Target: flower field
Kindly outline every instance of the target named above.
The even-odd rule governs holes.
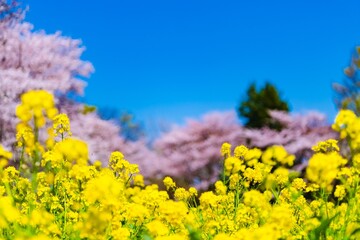
[[[0,215],[1,239],[206,239],[358,239],[360,226],[359,186],[360,160],[360,120],[351,110],[341,110],[337,116],[332,128],[340,134],[343,148],[339,149],[338,143],[335,139],[319,142],[314,148],[306,169],[302,172],[297,172],[292,169],[295,157],[278,144],[263,151],[256,148],[250,149],[243,145],[233,148],[228,142],[218,147],[223,157],[223,170],[218,181],[212,184],[212,190],[200,193],[193,186],[187,189],[180,187],[169,177],[165,177],[162,184],[146,184],[136,164],[129,163],[121,152],[116,151],[111,154],[107,165],[102,166],[100,161],[90,162],[87,144],[72,135],[68,115],[59,113],[55,105],[53,95],[43,90],[34,90],[22,95],[20,105],[15,109],[18,119],[16,139],[17,143],[16,151],[11,152],[0,146]],[[38,137],[41,131],[47,132],[46,141],[42,142]]]

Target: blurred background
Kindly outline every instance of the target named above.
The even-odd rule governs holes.
[[[349,63],[351,53],[360,40],[358,10],[360,6],[359,1],[233,1],[110,1],[103,2],[93,1],[46,1],[24,0],[22,4],[30,6],[26,16],[27,21],[33,23],[36,29],[44,29],[48,34],[60,30],[63,35],[82,40],[86,50],[81,58],[93,62],[96,71],[87,80],[85,101],[98,107],[113,108],[123,111],[129,111],[148,128],[152,128],[159,124],[184,123],[184,119],[189,117],[198,118],[206,112],[216,110],[234,110],[238,105],[250,83],[257,82],[260,86],[266,81],[273,83],[288,102],[293,112],[302,112],[314,109],[326,114],[331,122],[336,112],[333,102],[332,82],[341,81],[344,77],[343,70]]]

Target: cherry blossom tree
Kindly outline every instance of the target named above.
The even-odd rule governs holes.
[[[157,154],[156,159],[161,162],[159,171],[164,175],[168,175],[172,176],[185,184],[195,185],[199,188],[206,189],[210,183],[218,178],[222,160],[220,154],[219,149],[223,142],[230,142],[233,146],[242,145],[249,147],[256,147],[264,149],[269,146],[274,145],[283,145],[289,153],[297,155],[297,167],[302,169],[302,164],[306,164],[306,160],[311,152],[311,147],[319,141],[337,137],[326,121],[325,116],[317,112],[311,112],[305,115],[298,115],[292,116],[285,112],[271,111],[270,115],[272,119],[281,122],[284,128],[280,131],[267,128],[253,129],[249,129],[240,125],[237,121],[235,112],[216,112],[205,115],[200,121],[189,120],[185,126],[177,127],[165,134],[155,141],[153,148],[155,153]]]
[[[18,9],[16,1],[9,3],[2,0],[0,4],[0,98],[0,142],[10,149],[15,141],[15,129],[17,121],[15,114],[15,109],[19,102],[19,98],[22,93],[32,89],[41,89],[46,90],[54,94],[61,112],[68,113],[70,118],[74,135],[88,142],[90,146],[92,160],[99,159],[106,162],[111,151],[120,150],[123,140],[119,135],[120,129],[114,124],[109,121],[105,121],[99,118],[96,113],[82,114],[81,110],[84,106],[68,99],[67,94],[72,93],[83,95],[86,84],[81,78],[90,76],[94,69],[91,63],[80,59],[84,50],[81,41],[63,36],[58,32],[49,35],[43,31],[33,31],[33,25],[24,21],[24,13]]]
[[[24,92],[35,89],[42,89],[52,93],[56,96],[57,105],[60,111],[68,114],[71,121],[71,130],[75,136],[87,142],[89,147],[91,161],[100,160],[106,165],[111,151],[120,150],[130,159],[139,164],[145,175],[160,178],[162,173],[161,168],[161,161],[155,160],[157,156],[147,145],[144,139],[134,142],[126,142],[120,134],[122,129],[114,122],[101,119],[96,112],[84,113],[84,105],[67,98],[69,93],[83,95],[86,84],[82,79],[89,76],[94,70],[92,63],[80,59],[84,49],[80,40],[76,40],[69,37],[62,36],[60,32],[49,34],[42,31],[34,31],[32,24],[24,21],[24,12],[19,8],[16,1],[9,2],[0,0],[0,114],[0,143],[9,149],[13,147],[15,140],[17,118],[15,114],[16,107],[19,103],[19,98]],[[43,141],[46,137],[45,131],[41,134]]]

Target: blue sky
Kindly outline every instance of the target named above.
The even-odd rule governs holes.
[[[332,99],[333,95],[331,85],[333,81],[341,82],[343,78],[343,68],[348,64],[351,52],[356,45],[360,43],[360,20],[359,15],[360,1],[309,1],[241,1],[181,0],[147,1],[127,0],[91,1],[49,0],[45,1],[23,0],[29,7],[26,20],[35,25],[35,29],[43,29],[50,34],[60,29],[64,35],[81,39],[87,49],[82,58],[92,62],[96,71],[88,80],[85,99],[91,104],[129,110],[141,121],[150,121],[180,122],[187,117],[198,117],[205,112],[217,110],[235,109],[250,83],[256,81],[260,86],[267,79],[276,85],[285,99],[289,101],[293,112],[303,112],[307,110],[318,110],[327,114],[330,120],[335,116],[336,112]]]

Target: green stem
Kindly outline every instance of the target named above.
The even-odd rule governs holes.
[[[223,169],[222,173],[223,177],[222,175],[223,179],[223,184],[225,185],[226,184],[225,171],[225,156],[223,159]]]

